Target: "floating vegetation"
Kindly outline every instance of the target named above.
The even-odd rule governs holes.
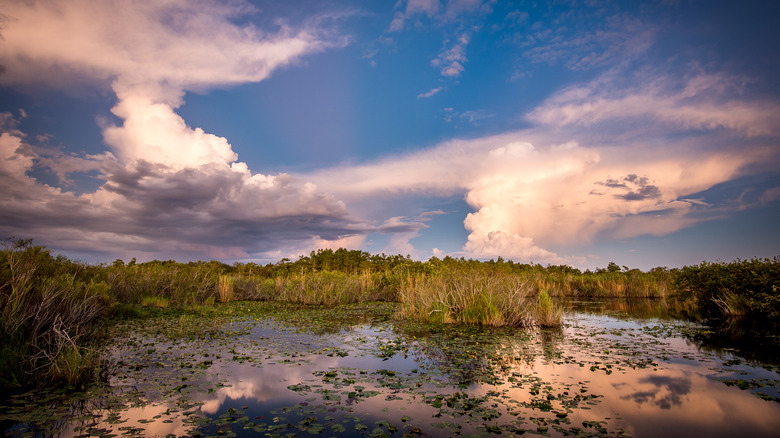
[[[37,390],[8,396],[0,411],[0,423],[6,435],[57,434],[65,436],[154,435],[225,436],[256,434],[271,436],[491,436],[495,435],[590,436],[644,436],[662,430],[669,436],[687,436],[691,427],[709,436],[772,436],[780,425],[779,373],[755,366],[733,355],[707,352],[686,341],[686,334],[700,327],[677,321],[619,319],[609,316],[575,313],[564,315],[562,328],[518,328],[396,320],[397,304],[381,302],[346,305],[329,308],[285,305],[278,303],[234,302],[187,311],[151,308],[145,318],[118,322],[112,329],[111,372],[106,384],[81,392]],[[728,419],[699,412],[712,404],[704,400],[730,404]],[[697,415],[679,415],[695,405]]]

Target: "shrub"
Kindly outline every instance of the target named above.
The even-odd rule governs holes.
[[[682,268],[673,280],[676,296],[682,299],[693,300],[705,315],[712,317],[735,316],[750,316],[765,319],[777,320],[780,316],[780,258],[776,257],[772,259],[737,260],[730,263],[706,263]]]

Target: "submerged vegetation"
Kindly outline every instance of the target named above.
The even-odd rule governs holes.
[[[149,308],[189,309],[236,301],[266,301],[288,305],[325,306],[376,301],[397,302],[396,318],[432,323],[451,323],[524,327],[561,325],[562,300],[604,298],[654,298],[687,303],[706,317],[746,316],[775,322],[780,314],[780,260],[776,259],[710,263],[678,269],[657,268],[644,272],[610,263],[607,268],[584,272],[568,266],[545,266],[498,260],[485,262],[447,257],[420,262],[398,255],[374,255],[361,251],[321,249],[295,261],[284,259],[274,264],[260,265],[253,263],[228,265],[217,261],[180,263],[174,261],[126,262],[119,260],[107,265],[89,265],[51,254],[49,250],[26,240],[8,240],[0,255],[0,386],[10,387],[59,381],[77,385],[98,379],[103,366],[99,352],[101,326],[112,316],[140,316]]]

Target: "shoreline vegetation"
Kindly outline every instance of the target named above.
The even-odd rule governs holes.
[[[228,265],[217,261],[180,263],[175,261],[129,262],[118,260],[110,264],[90,265],[53,254],[45,247],[33,245],[31,240],[8,239],[0,253],[0,389],[55,383],[80,386],[104,379],[107,367],[101,353],[105,326],[114,318],[140,318],[156,309],[195,310],[239,300],[264,301],[297,306],[323,306],[382,301],[398,303],[396,317],[434,323],[452,323],[524,327],[560,327],[564,301],[600,298],[653,298],[684,306],[694,319],[744,318],[775,323],[780,319],[780,257],[703,264],[675,269],[660,267],[645,272],[611,263],[605,268],[587,272],[564,265],[519,264],[501,259],[486,262],[446,257],[422,262],[398,255],[373,255],[359,250],[319,250],[294,261],[285,258],[274,264],[260,265],[253,263]]]

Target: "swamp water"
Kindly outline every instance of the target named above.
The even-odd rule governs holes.
[[[394,304],[376,303],[338,307],[334,309],[306,308],[293,309],[259,303],[232,303],[211,316],[170,316],[122,323],[113,328],[112,370],[107,384],[78,394],[40,391],[16,395],[0,403],[0,429],[7,436],[182,436],[488,436],[495,435],[679,437],[780,436],[780,377],[775,351],[762,346],[763,359],[700,339],[721,339],[701,326],[668,318],[652,306],[631,306],[614,302],[570,304],[562,329],[526,329],[422,324],[393,320]]]

